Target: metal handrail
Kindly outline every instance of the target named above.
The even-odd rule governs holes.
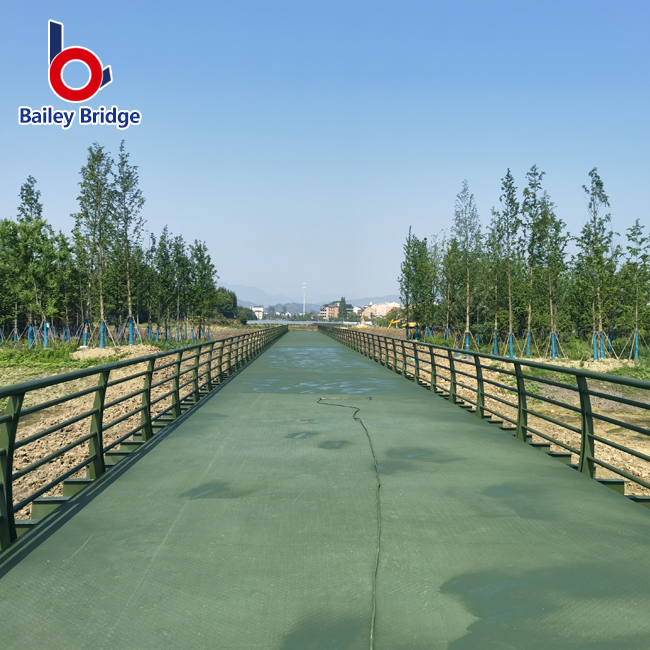
[[[614,465],[614,460],[597,457],[595,442],[602,446],[598,450],[608,447],[631,455],[640,461],[650,462],[650,456],[606,437],[593,429],[596,422],[611,424],[631,432],[650,437],[650,430],[639,423],[628,422],[597,412],[592,403],[592,397],[635,408],[645,416],[650,412],[650,382],[581,369],[505,357],[474,351],[400,339],[354,329],[319,324],[318,329],[381,364],[415,381],[457,404],[476,407],[473,412],[481,418],[498,418],[500,422],[509,422],[517,438],[527,442],[533,435],[578,457],[572,466],[593,478],[603,480],[596,476],[596,466],[601,467],[643,488],[650,489],[650,483],[641,477]],[[648,399],[647,403],[589,388],[588,380],[643,390]],[[579,407],[556,399],[536,394],[531,387],[533,383],[566,389],[579,400]],[[529,424],[529,418],[535,418],[559,428],[565,433],[579,439],[579,444],[571,444]],[[537,369],[574,378],[573,385],[525,373],[523,369]],[[543,413],[532,406],[529,402],[546,403],[563,409],[562,416]],[[482,376],[487,372],[502,376],[510,385]],[[457,381],[457,374],[476,381],[476,387]],[[458,369],[459,364],[476,368],[472,375],[468,368]],[[501,397],[509,394],[517,400],[511,402]],[[572,421],[562,421],[559,417],[572,416]],[[501,395],[488,391],[493,386]],[[495,361],[499,365],[487,365]],[[511,410],[503,412],[504,406]],[[576,418],[581,418],[577,427]]]
[[[0,389],[0,399],[7,399],[6,411],[0,415],[0,550],[6,549],[28,525],[15,518],[16,513],[85,467],[88,479],[97,479],[111,466],[106,463],[107,453],[127,455],[128,451],[112,452],[116,447],[131,438],[131,446],[150,440],[154,434],[153,426],[158,430],[182,415],[182,404],[191,407],[267,348],[288,330],[287,325],[257,329],[216,341],[205,341],[181,348],[6,386]],[[88,442],[87,458],[51,480],[44,480],[18,501],[14,500],[14,482],[72,450]],[[25,417],[93,393],[93,406],[70,418],[62,414],[56,423],[17,440],[19,424]],[[14,470],[16,450],[85,420],[89,421],[87,432],[74,434],[75,438],[67,444],[55,443],[56,449],[34,460],[19,470]],[[42,389],[92,377],[97,377],[97,384],[48,401],[22,408],[25,396]],[[129,381],[142,380],[142,387],[110,401],[106,401],[107,390]],[[125,433],[118,430],[118,438],[106,444],[103,433],[122,423],[139,416],[139,424]],[[129,405],[128,412],[106,421],[106,412],[123,403],[139,398],[140,406]],[[146,363],[147,369],[110,381],[112,372]],[[169,383],[173,388],[152,400],[152,389]],[[165,369],[170,375],[159,381],[153,377]],[[181,383],[180,378],[189,373],[189,380]],[[159,403],[164,400],[171,400],[170,407]],[[160,359],[165,363],[155,367]],[[174,358],[169,364],[164,361]]]

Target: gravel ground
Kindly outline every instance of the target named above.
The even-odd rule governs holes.
[[[13,482],[13,496],[16,503],[70,469],[88,457],[88,440]],[[86,417],[59,430],[15,450],[14,459],[14,471],[20,470],[87,434],[90,428],[90,417]],[[93,408],[94,392],[21,418],[16,437],[17,442],[37,432],[83,414]],[[105,400],[106,404],[142,389],[144,384],[144,377],[128,378],[146,370],[147,363],[140,363],[110,372],[109,382],[125,380],[108,388]],[[28,393],[25,398],[23,408],[39,404],[93,387],[99,378],[95,375]],[[173,367],[162,368],[176,359],[175,353],[157,360],[151,385],[161,382],[165,383],[152,389],[151,396],[152,402],[172,389]],[[141,407],[142,395],[138,394],[104,410],[104,425]],[[108,445],[141,423],[141,413],[137,412],[118,424],[104,432],[104,446]],[[76,351],[73,356],[77,360],[96,359],[101,364],[104,359],[115,356],[116,348],[99,349],[89,348]],[[121,359],[136,358],[161,352],[157,347],[146,345],[117,348]],[[184,353],[180,373],[193,368],[195,361],[195,350]],[[152,417],[161,413],[171,406],[172,397],[168,396],[153,406]],[[244,333],[241,329],[226,329],[216,333],[221,339]],[[31,504],[16,513],[16,519],[30,519]],[[62,484],[58,484],[44,496],[57,496],[62,494]],[[191,392],[191,385],[180,389],[181,399]],[[212,372],[217,370],[217,354],[213,354]],[[191,378],[190,371],[179,380],[181,385]],[[87,469],[84,468],[72,476],[85,477]],[[206,352],[200,356],[199,363],[207,362],[208,357]],[[204,366],[199,372],[206,372]]]
[[[595,453],[596,458],[650,483],[650,463],[604,443],[595,442]],[[621,404],[609,399],[592,397],[592,409],[594,413],[641,427],[650,428],[650,411],[640,408]],[[620,426],[594,419],[594,433],[602,438],[650,456],[650,438]],[[564,427],[553,423],[529,413],[528,426],[558,441],[579,450],[582,436]],[[581,415],[563,407],[553,405],[536,398],[528,397],[527,408],[580,430],[581,424]],[[514,378],[489,368],[483,368],[485,391],[501,399],[516,403],[516,394],[509,390],[486,383],[490,381],[514,387]],[[459,398],[475,401],[477,384],[474,362],[468,364],[456,363],[457,381],[466,385],[458,388]],[[636,391],[631,396],[625,388],[595,381],[588,381],[589,388],[613,396],[623,396],[650,405],[650,391]],[[560,401],[568,406],[579,407],[579,398],[576,392],[566,389],[538,384],[541,388],[538,395]],[[499,419],[504,417],[517,421],[517,408],[503,403],[486,395],[485,406],[501,415],[492,418]],[[436,361],[439,387],[448,390],[450,376],[448,360],[437,357]],[[650,494],[650,490],[630,480],[625,479],[625,494]],[[598,466],[595,473],[598,478],[622,478],[615,473]],[[431,364],[421,363],[421,378],[430,383]],[[567,452],[559,445],[551,442],[551,452]],[[533,442],[550,442],[541,436],[533,435]],[[572,463],[578,463],[578,456],[572,453]],[[398,353],[397,363],[399,368],[402,360]],[[506,421],[505,426],[515,426]],[[470,376],[463,376],[458,373],[463,372]]]

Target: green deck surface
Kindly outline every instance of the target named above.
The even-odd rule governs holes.
[[[650,648],[650,512],[468,413],[317,332],[297,331],[285,336],[172,431],[162,435],[134,462],[129,461],[56,513],[33,534],[19,541],[0,561],[0,646],[4,649],[138,649],[399,650],[537,650],[546,649],[617,650]]]

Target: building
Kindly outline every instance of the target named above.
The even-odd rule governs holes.
[[[401,304],[394,302],[381,303],[373,304],[372,302],[361,311],[361,315],[365,318],[370,318],[374,317],[383,318],[392,310],[401,308]]]
[[[374,310],[377,317],[383,318],[392,310],[401,308],[400,304],[396,302],[389,302],[385,303],[379,303],[374,306]]]
[[[260,306],[255,306],[251,308],[257,319],[258,320],[263,320],[264,312],[264,307]]]
[[[340,301],[336,301],[322,306],[318,315],[325,320],[332,320],[338,318],[338,313]]]

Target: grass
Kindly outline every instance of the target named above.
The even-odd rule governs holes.
[[[80,369],[103,363],[120,360],[117,354],[112,357],[99,360],[95,359],[76,360],[71,357],[71,353],[77,349],[77,345],[72,343],[67,344],[59,344],[54,347],[46,349],[31,349],[21,346],[9,348],[0,348],[0,369],[12,369],[19,368],[32,369],[40,373],[50,370],[64,370]]]

